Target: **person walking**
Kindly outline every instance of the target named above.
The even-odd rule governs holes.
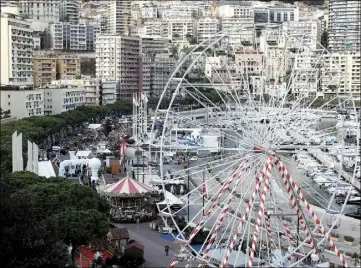
[[[139,228],[139,224],[140,220],[138,217],[136,220],[137,228]]]
[[[166,243],[165,248],[166,256],[168,256],[169,249],[169,245],[167,244]]]

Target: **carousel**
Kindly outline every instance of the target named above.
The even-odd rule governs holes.
[[[111,206],[110,215],[112,222],[137,222],[152,221],[156,216],[156,202],[160,200],[161,197],[158,191],[154,191],[151,187],[141,183],[128,177],[126,177],[114,183],[106,186],[100,190],[100,194],[106,197]]]

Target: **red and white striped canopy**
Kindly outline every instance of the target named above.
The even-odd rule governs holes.
[[[138,182],[128,177],[125,177],[119,181],[104,188],[103,191],[105,193],[117,195],[121,195],[144,194],[150,192],[152,189],[148,186],[144,184]]]

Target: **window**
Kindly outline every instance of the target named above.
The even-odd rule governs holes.
[[[10,95],[8,95],[8,98],[10,98]]]
[[[9,107],[11,105],[9,101],[8,104]]]

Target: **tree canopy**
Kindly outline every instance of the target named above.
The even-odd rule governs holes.
[[[108,228],[107,215],[109,208],[106,200],[102,199],[91,188],[59,178],[52,178],[48,179],[29,172],[18,172],[6,176],[2,175],[1,182],[1,197],[0,230],[0,258],[2,262],[2,267],[72,267],[72,263],[67,247],[70,243],[75,246],[87,243],[93,238],[105,236]]]

